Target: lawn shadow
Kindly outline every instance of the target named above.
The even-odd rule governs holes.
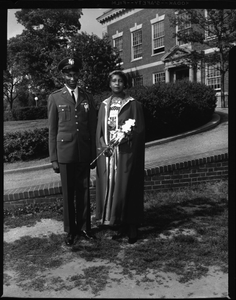
[[[179,202],[173,203],[173,202],[166,204],[154,204],[145,210],[144,217],[144,221],[140,227],[141,239],[145,239],[153,237],[156,237],[166,231],[176,229],[192,223],[203,218],[211,218],[221,214],[224,210],[227,204],[227,200],[223,198],[218,201],[213,200],[208,197],[196,197],[196,198],[189,200],[190,199],[182,200],[180,204]]]

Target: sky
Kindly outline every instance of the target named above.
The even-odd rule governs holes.
[[[86,32],[89,34],[95,34],[101,38],[102,38],[102,25],[95,19],[98,17],[102,15],[107,9],[108,8],[100,8],[92,9],[94,8],[88,9],[88,8],[82,10],[83,14],[80,19],[81,27],[80,32]],[[17,9],[8,9],[8,13],[7,32],[7,37],[8,39],[22,33],[22,31],[24,28],[21,24],[17,23],[15,16],[15,11],[16,13]]]

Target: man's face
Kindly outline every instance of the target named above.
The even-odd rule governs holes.
[[[62,73],[64,80],[65,84],[71,89],[75,89],[76,88],[79,77],[79,73],[75,71],[67,71]]]

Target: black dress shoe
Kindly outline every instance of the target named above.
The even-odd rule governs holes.
[[[67,246],[71,246],[74,242],[75,235],[71,233],[69,233],[65,239],[65,242]]]
[[[83,230],[82,229],[80,233],[81,235],[82,236],[87,239],[89,240],[96,239],[96,237],[97,236],[93,235],[87,231]]]
[[[129,224],[128,233],[128,238],[129,236],[128,242],[129,244],[133,244],[137,242],[138,236],[138,230],[137,225],[133,224]]]

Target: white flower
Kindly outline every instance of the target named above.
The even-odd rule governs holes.
[[[118,145],[125,136],[129,133],[130,133],[135,124],[135,120],[133,119],[129,119],[116,131],[115,131],[114,135],[111,141],[113,145]]]
[[[135,120],[133,119],[128,119],[125,123],[125,124],[121,126],[121,130],[126,133],[130,132],[133,126],[134,128],[135,124]]]
[[[128,119],[122,126],[113,133],[113,136],[110,142],[107,146],[93,161],[90,165],[91,165],[102,155],[104,155],[105,151],[109,150],[113,151],[114,147],[116,147],[122,140],[124,138],[130,133],[135,125],[135,120],[133,119]]]

